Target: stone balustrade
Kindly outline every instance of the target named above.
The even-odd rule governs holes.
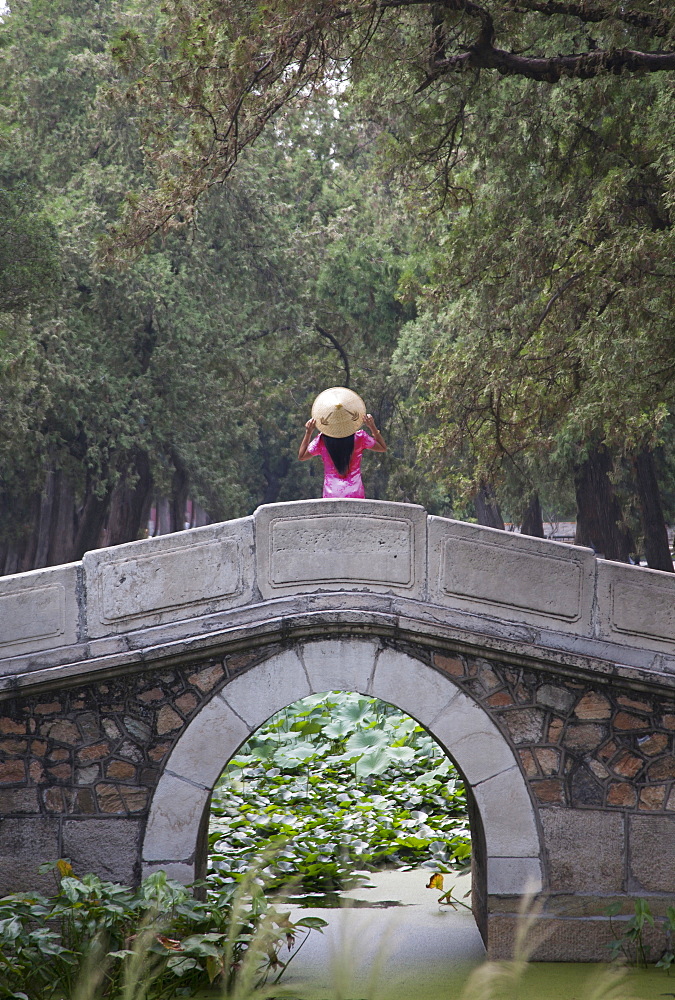
[[[60,677],[112,669],[119,655],[161,658],[180,637],[217,641],[219,633],[251,621],[258,607],[260,622],[313,611],[368,608],[428,630],[431,624],[518,645],[523,652],[579,657],[667,677],[675,674],[675,576],[595,558],[591,550],[431,516],[418,506],[372,501],[310,501],[262,506],[251,517],[86,553],[81,562],[0,578],[0,694],[47,681],[58,666]]]

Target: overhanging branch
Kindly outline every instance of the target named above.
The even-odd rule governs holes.
[[[488,45],[476,44],[465,52],[435,64],[427,83],[451,72],[480,69],[494,69],[503,75],[516,75],[542,82],[555,83],[564,77],[580,79],[588,79],[606,74],[665,72],[675,70],[675,52],[645,52],[628,49],[596,50],[586,53],[545,57],[533,57],[517,54]]]

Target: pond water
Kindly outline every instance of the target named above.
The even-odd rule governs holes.
[[[342,893],[344,906],[311,909],[291,907],[297,917],[311,913],[329,921],[323,934],[313,932],[285,971],[278,996],[298,1000],[448,1000],[460,997],[471,973],[485,962],[485,951],[471,913],[459,906],[457,910],[438,902],[439,891],[425,889],[429,873],[420,869],[412,871],[387,871],[369,874],[367,886]],[[569,963],[532,963],[518,982],[499,985],[494,981],[488,991],[473,990],[467,1000],[650,1000],[675,995],[675,975],[670,977],[660,970],[612,970],[609,966]],[[446,877],[446,890],[453,883],[453,896],[461,901],[470,888],[470,876]]]

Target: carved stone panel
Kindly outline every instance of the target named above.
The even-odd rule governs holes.
[[[538,539],[449,519],[429,517],[429,596],[432,601],[481,614],[495,615],[510,621],[523,621],[590,636],[594,585],[595,559],[592,550]]]
[[[76,596],[77,564],[70,564],[62,566],[29,572],[0,578],[0,658],[9,657],[29,651],[34,652],[72,644],[77,641],[78,610]]]
[[[603,635],[615,641],[669,650],[675,649],[675,575],[667,573],[603,560],[598,560],[598,601],[600,626]]]
[[[267,505],[256,512],[256,554],[258,562],[258,582],[263,597],[268,598],[283,594],[320,590],[343,590],[366,589],[377,592],[401,592],[414,597],[422,597],[425,581],[426,515],[421,507],[375,501],[343,500],[327,500],[288,504]]]
[[[245,604],[253,598],[252,519],[248,518],[87,553],[83,559],[87,592],[87,624],[90,637],[182,620]]]

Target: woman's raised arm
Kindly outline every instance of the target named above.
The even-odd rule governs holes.
[[[369,430],[372,434],[376,442],[376,446],[370,450],[377,452],[386,452],[387,448],[386,444],[380,432],[376,426],[372,414],[367,413],[365,417],[365,423]]]
[[[312,434],[316,424],[315,418],[310,418],[305,425],[305,432],[299,448],[298,458],[301,461],[307,460],[314,456],[307,453],[308,448]]]

